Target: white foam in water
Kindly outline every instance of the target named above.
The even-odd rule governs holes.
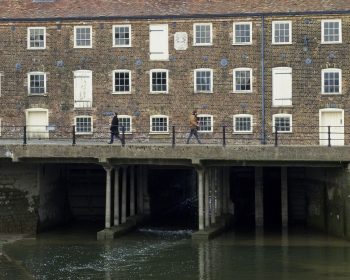
[[[182,236],[187,237],[191,235],[193,231],[189,230],[165,230],[159,229],[145,228],[141,228],[137,231],[144,233],[151,234],[159,236],[172,237],[180,237]]]

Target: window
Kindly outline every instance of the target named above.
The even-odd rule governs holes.
[[[169,125],[168,124],[169,120],[168,116],[160,115],[155,115],[150,117],[150,132],[153,133],[168,133],[168,129]]]
[[[252,116],[247,114],[241,114],[237,115],[234,115],[233,119],[233,123],[234,133],[251,133],[253,132],[252,121]]]
[[[233,44],[241,44],[239,45],[247,44],[251,44],[252,42],[252,23],[250,22],[236,22],[238,23],[233,23]]]
[[[276,129],[276,127],[278,132],[286,133],[288,132],[292,132],[292,115],[288,114],[276,114],[274,115],[273,116],[273,131],[274,133]]]
[[[202,23],[198,24],[194,24],[194,37],[193,42],[194,40],[194,45],[199,46],[212,45],[212,24],[210,23]]]
[[[75,125],[76,133],[79,134],[91,134],[92,132],[92,117],[88,116],[77,116],[75,119]]]
[[[113,71],[113,93],[121,94],[122,93],[131,93],[131,71],[129,70],[117,70]]]
[[[342,74],[341,69],[334,69],[328,68],[330,69],[323,69],[322,72],[322,93],[325,94],[341,94],[342,80]]]
[[[321,24],[322,24],[321,32],[322,40],[321,40],[323,44],[332,43],[341,43],[342,41],[342,31],[341,20],[322,20]]]
[[[31,94],[36,95],[34,94],[42,95],[46,94],[46,74],[42,72],[32,72],[28,73],[28,93]]]
[[[149,38],[150,56],[150,60],[156,60],[165,61],[169,60],[169,54],[168,29],[168,25],[166,24],[151,24],[149,28]]]
[[[271,24],[273,24],[272,31],[272,43],[275,44],[291,44],[292,42],[291,37],[292,39],[292,22],[290,21],[275,21]]]
[[[74,29],[74,47],[77,48],[91,48],[92,46],[92,42],[91,38],[92,32],[92,27],[90,26],[75,26]]]
[[[30,49],[45,49],[46,47],[46,28],[44,27],[29,27],[27,30],[27,48]]]
[[[113,46],[116,47],[130,47],[131,45],[131,25],[114,25],[113,28]]]
[[[126,115],[118,115],[119,126],[118,128],[121,134],[122,132],[122,127],[126,128],[125,129],[125,133],[129,134],[132,133],[132,118],[130,116]]]
[[[238,68],[233,70],[233,91],[236,92],[252,92],[252,83],[251,85],[252,79],[252,69],[248,68]]]
[[[196,69],[194,73],[194,91],[197,92],[206,92],[211,93],[213,90],[213,70],[211,69]]]
[[[204,114],[199,114],[201,115],[197,115],[198,119],[199,127],[198,131],[201,132],[213,132],[213,116]]]
[[[168,91],[168,70],[156,69],[150,71],[150,92],[153,93],[167,93]]]

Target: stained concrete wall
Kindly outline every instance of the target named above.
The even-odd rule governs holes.
[[[307,168],[305,182],[307,186],[308,200],[308,225],[317,228],[334,235],[342,237],[350,238],[350,186],[350,172],[344,168]]]
[[[11,232],[22,233],[35,233],[37,229],[37,221],[38,215],[37,211],[39,202],[39,191],[37,183],[37,165],[31,164],[10,163],[6,162],[7,163],[0,163],[0,232],[13,233]]]
[[[40,202],[38,211],[39,215],[39,221],[38,230],[44,230],[51,227],[67,222],[70,218],[70,214],[68,202],[67,178],[66,171],[63,165],[53,164],[46,164],[38,167],[38,182],[40,190]]]

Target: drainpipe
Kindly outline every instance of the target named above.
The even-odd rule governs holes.
[[[265,37],[264,28],[265,18],[263,14],[261,17],[261,144],[266,144],[265,120],[265,66],[264,62],[265,42]]]

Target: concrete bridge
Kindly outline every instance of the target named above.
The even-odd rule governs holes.
[[[2,213],[0,223],[0,231],[9,232],[36,232],[63,223],[72,218],[78,219],[83,216],[88,219],[104,220],[99,238],[110,238],[133,227],[145,217],[153,216],[162,211],[158,204],[167,207],[159,196],[159,192],[170,199],[175,185],[182,194],[173,196],[174,201],[187,200],[195,196],[196,205],[193,210],[196,220],[192,225],[202,233],[211,234],[211,230],[222,226],[222,219],[233,216],[236,223],[249,220],[256,226],[261,227],[269,224],[283,228],[300,223],[320,229],[344,237],[350,238],[350,179],[347,166],[350,161],[350,146],[278,146],[266,145],[234,146],[210,145],[162,145],[158,144],[112,145],[89,142],[73,145],[68,142],[46,142],[38,141],[27,145],[6,143],[0,144],[0,209]],[[88,195],[84,185],[92,187],[90,192],[96,195]],[[157,179],[165,177],[165,184]],[[90,212],[83,215],[79,211]],[[90,206],[97,202],[98,206]],[[80,180],[86,183],[80,185]]]

